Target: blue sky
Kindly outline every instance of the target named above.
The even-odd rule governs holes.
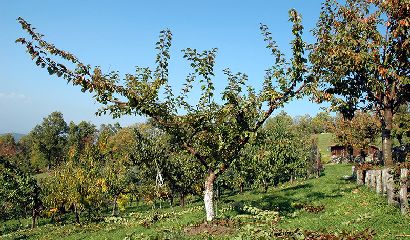
[[[0,109],[0,133],[9,132],[27,133],[46,116],[53,111],[62,111],[67,122],[73,121],[77,123],[82,120],[90,121],[95,124],[120,122],[122,126],[144,121],[143,117],[129,116],[114,120],[109,116],[98,117],[94,114],[99,107],[90,94],[81,93],[80,88],[69,85],[62,79],[48,75],[47,71],[39,68],[33,63],[23,47],[13,42],[16,38],[26,36],[16,20],[20,16],[29,22],[45,35],[45,40],[53,43],[59,48],[73,53],[85,63],[101,66],[105,70],[119,70],[122,74],[134,72],[135,66],[154,66],[155,54],[155,43],[161,30],[168,28],[173,32],[173,41],[170,66],[170,77],[177,93],[185,77],[189,72],[188,64],[182,57],[181,49],[189,47],[204,50],[215,47],[219,49],[215,69],[215,79],[217,90],[222,90],[226,80],[222,73],[223,69],[228,67],[234,72],[243,72],[249,74],[249,83],[259,88],[263,80],[264,71],[272,64],[273,60],[265,46],[259,30],[259,23],[267,24],[282,51],[288,55],[290,49],[291,25],[288,21],[288,9],[295,8],[302,14],[306,41],[312,42],[312,37],[308,30],[313,28],[320,12],[320,0],[253,1],[93,1],[10,1],[0,1]],[[298,100],[287,105],[284,110],[293,116],[306,114],[315,115],[319,110],[319,106],[306,100]]]

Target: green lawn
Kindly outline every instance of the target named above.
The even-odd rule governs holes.
[[[106,218],[105,222],[93,223],[84,223],[82,226],[68,223],[57,225],[46,224],[48,220],[43,220],[41,226],[33,230],[27,229],[13,232],[3,235],[0,239],[234,239],[266,239],[265,233],[286,229],[294,231],[298,229],[325,232],[335,234],[345,231],[350,232],[355,232],[369,229],[375,232],[375,239],[397,239],[401,235],[410,235],[410,218],[401,216],[399,209],[387,205],[385,198],[363,187],[357,187],[353,182],[341,178],[351,172],[351,167],[347,165],[326,165],[324,175],[318,179],[312,179],[284,185],[275,189],[271,189],[266,193],[262,193],[258,190],[250,190],[240,194],[232,194],[228,192],[217,202],[218,219],[231,220],[235,223],[234,227],[228,226],[233,230],[227,235],[210,236],[206,233],[199,235],[187,235],[184,230],[188,227],[198,225],[203,221],[204,215],[201,201],[194,202],[185,207],[164,208],[160,210],[153,210],[143,205],[129,207],[122,217],[112,218]],[[264,217],[256,219],[255,215],[245,211],[243,206],[251,206],[263,210],[267,210],[267,220],[271,211],[278,211],[281,218],[279,222],[265,221]],[[0,231],[4,231],[6,225],[0,226]],[[317,210],[312,213],[310,209]]]
[[[323,164],[324,163],[328,163],[331,161],[331,157],[330,146],[334,144],[333,135],[332,133],[323,133],[321,134],[317,134],[318,140],[318,144],[319,150],[321,154]]]

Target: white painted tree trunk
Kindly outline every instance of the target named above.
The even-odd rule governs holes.
[[[204,196],[204,200],[206,215],[206,220],[209,222],[214,220],[215,216],[214,208],[213,203],[213,185],[216,177],[214,172],[210,170],[209,169],[205,184]]]

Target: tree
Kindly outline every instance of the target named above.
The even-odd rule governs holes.
[[[316,116],[312,118],[311,125],[312,123],[313,132],[316,134],[329,132],[333,123],[333,119],[328,112],[318,112]]]
[[[140,162],[136,163],[137,155],[139,155],[138,141],[141,141],[136,133],[137,129],[129,127],[131,128],[124,128],[120,129],[113,135],[109,136],[106,147],[108,151],[100,148],[101,152],[105,152],[104,159],[104,166],[102,170],[102,174],[105,180],[107,187],[107,193],[112,202],[113,207],[112,211],[112,215],[116,214],[118,199],[122,198],[126,200],[126,195],[131,192],[131,185],[134,184],[141,183],[144,177],[149,178],[146,173],[146,171],[140,171],[146,167]],[[138,175],[136,171],[132,171],[135,165],[139,168]],[[104,137],[104,134],[99,136]]]
[[[312,122],[312,117],[308,114],[306,114],[302,116],[296,116],[294,120],[296,126],[300,132],[304,132],[305,134],[309,135],[313,134],[315,130],[314,129]]]
[[[309,154],[309,148],[310,146],[309,141],[311,136],[298,131],[291,116],[282,111],[282,112],[269,120],[264,128],[266,132],[266,150],[268,151],[267,158],[271,163],[273,165],[277,175],[277,179],[276,182],[292,181],[297,177],[306,177],[307,167],[307,162]]]
[[[18,152],[18,147],[12,134],[6,134],[4,135],[0,135],[0,157],[9,158],[16,156]]]
[[[406,0],[346,0],[343,5],[334,0],[326,0],[323,5],[321,15],[316,27],[313,32],[317,40],[311,47],[310,60],[314,66],[313,71],[317,78],[317,101],[329,100],[336,110],[351,118],[357,109],[376,109],[382,124],[383,152],[385,166],[393,164],[392,157],[392,143],[391,138],[392,120],[400,105],[409,102],[410,96],[410,49],[409,44],[410,12],[410,2]]]
[[[366,156],[365,150],[371,145],[375,143],[376,138],[380,132],[380,125],[377,118],[369,113],[365,112],[357,111],[352,119],[347,119],[342,115],[338,115],[336,118],[333,133],[334,131],[335,141],[338,143],[346,147],[349,151],[350,158],[352,158],[353,152],[353,148],[360,149],[362,161],[364,161]]]
[[[0,213],[1,219],[7,220],[13,217],[19,217],[26,216],[26,211],[27,209],[31,210],[32,224],[33,229],[36,225],[36,220],[39,214],[40,208],[42,206],[42,202],[40,198],[40,194],[41,190],[34,178],[20,170],[17,166],[0,156],[0,182],[2,183],[0,186]]]
[[[65,152],[65,147],[67,140],[67,132],[68,128],[66,123],[61,112],[53,112],[48,116],[44,118],[42,123],[35,126],[35,128],[29,133],[29,137],[31,142],[31,154],[34,159],[36,159],[38,167],[42,167],[47,166],[48,170],[53,166],[57,165],[64,160]]]
[[[247,75],[241,73],[233,74],[230,69],[223,70],[228,79],[228,85],[222,93],[222,101],[215,101],[213,80],[216,49],[200,52],[195,49],[188,48],[183,50],[184,58],[190,62],[193,72],[187,76],[186,81],[180,95],[175,96],[169,82],[168,65],[172,35],[169,30],[161,31],[156,47],[158,51],[155,69],[136,67],[136,74],[126,74],[123,81],[117,72],[103,73],[100,67],[93,67],[83,63],[72,54],[57,48],[43,39],[43,35],[38,33],[22,18],[18,19],[23,29],[27,31],[31,39],[20,38],[15,41],[24,45],[32,58],[39,67],[46,68],[51,75],[56,75],[63,78],[74,85],[82,86],[82,91],[92,91],[96,100],[104,105],[97,114],[109,113],[116,117],[126,114],[140,114],[150,117],[154,126],[170,134],[174,143],[182,149],[190,153],[206,170],[204,189],[204,199],[207,221],[214,220],[213,199],[213,186],[216,178],[224,172],[238,156],[240,151],[249,140],[252,134],[258,130],[273,111],[287,102],[303,90],[306,71],[304,52],[305,43],[301,39],[303,28],[301,24],[301,18],[293,9],[289,13],[293,26],[292,32],[295,37],[292,43],[293,58],[287,61],[274,42],[266,25],[261,25],[261,31],[269,49],[275,59],[273,67],[267,70],[262,90],[258,93],[250,86],[246,87]],[[202,90],[198,104],[194,105],[188,103],[188,95],[197,79]],[[69,65],[57,62],[56,58],[63,58]]]
[[[89,144],[93,144],[96,139],[97,131],[96,126],[88,122],[82,121],[77,125],[73,122],[70,122],[67,133],[68,133],[67,137],[67,141],[68,153],[69,157],[74,157],[74,156],[79,154],[84,150],[86,145]]]
[[[42,182],[45,206],[52,212],[65,213],[69,208],[74,214],[76,223],[80,223],[80,216],[83,211],[87,210],[90,216],[102,208],[105,204],[106,195],[108,187],[102,174],[103,162],[103,157],[97,146],[91,144],[87,144],[81,153],[78,158],[69,158],[51,171],[49,176],[43,179]]]

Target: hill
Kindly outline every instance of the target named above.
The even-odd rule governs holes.
[[[23,136],[27,135],[26,134],[14,133],[3,133],[1,134],[0,135],[2,135],[11,134],[17,143]]]
[[[318,140],[318,144],[319,150],[321,154],[323,164],[324,163],[328,163],[331,161],[331,157],[330,146],[332,146],[334,144],[333,135],[332,133],[324,133],[320,134],[317,134]]]

